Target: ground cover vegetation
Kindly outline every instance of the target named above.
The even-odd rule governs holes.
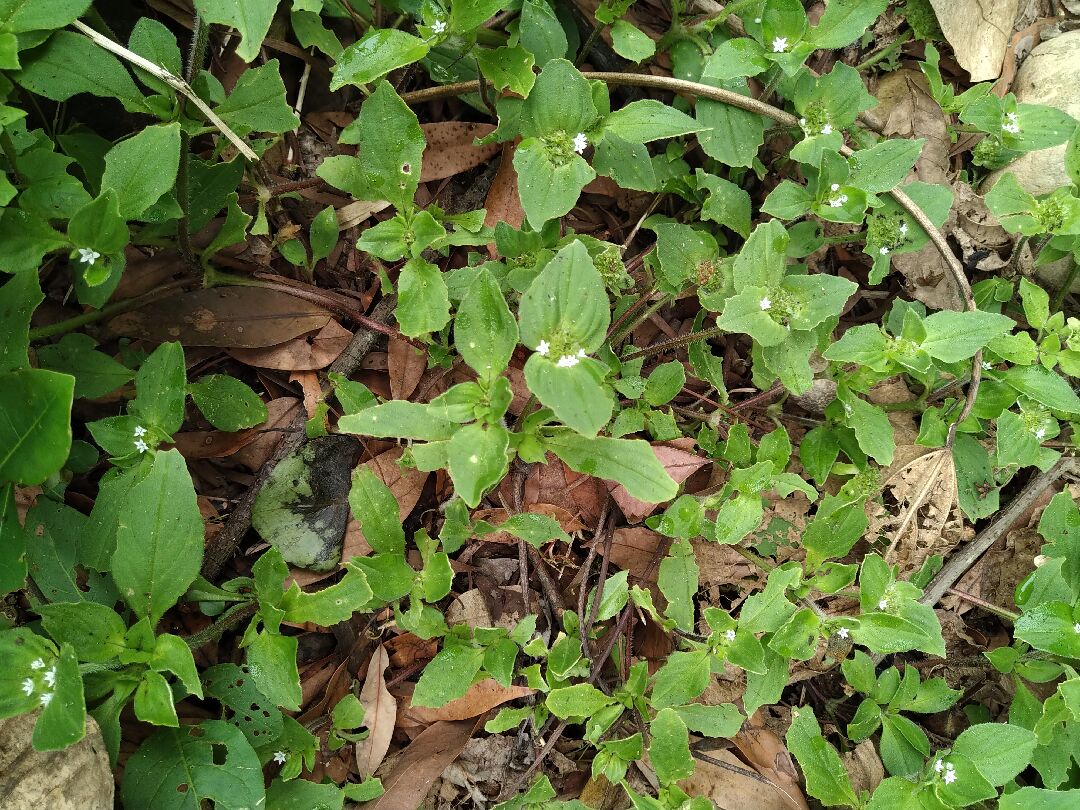
[[[629,807],[1074,807],[1080,794],[1080,517],[1076,497],[1080,313],[1070,292],[1080,257],[1080,136],[1076,119],[1054,106],[1019,102],[1002,79],[973,83],[957,62],[927,0],[742,0],[732,3],[647,0],[157,0],[118,2],[0,0],[0,593],[0,719],[34,713],[31,748],[48,753],[100,739],[127,810],[185,808]],[[1022,155],[1062,146],[1066,182],[1035,195],[1008,168]],[[1041,270],[1054,262],[1065,269],[1055,284]]]

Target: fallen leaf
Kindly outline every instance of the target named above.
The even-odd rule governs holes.
[[[201,289],[148,304],[137,310],[119,315],[108,322],[106,330],[109,335],[138,338],[155,343],[179,340],[184,346],[210,346],[224,348],[255,348],[275,345],[326,326],[332,320],[329,312],[314,304],[280,291],[257,287],[237,286]]]
[[[484,206],[486,210],[485,225],[493,227],[500,222],[504,222],[514,228],[520,228],[525,216],[518,192],[518,179],[513,164],[513,160],[516,144],[507,143],[503,145],[500,163],[487,195]],[[487,247],[493,259],[497,254],[493,243]]]
[[[808,805],[800,787],[799,775],[783,740],[772,730],[763,725],[759,712],[748,719],[744,726],[731,740],[739,751],[753,767],[776,787],[776,791],[783,797],[785,807],[808,810]]]
[[[438,708],[417,707],[410,705],[403,710],[403,718],[415,724],[425,725],[437,721],[463,720],[479,716],[506,702],[533,694],[537,691],[529,687],[519,686],[502,687],[495,680],[488,678],[471,685],[465,695]]]
[[[358,770],[364,778],[370,777],[385,757],[396,725],[397,703],[388,690],[386,684],[385,672],[389,664],[389,656],[384,646],[379,644],[370,660],[365,681],[358,698],[365,709],[365,725],[369,730],[369,736],[356,744],[355,756]]]
[[[640,581],[655,582],[657,577],[658,563],[654,564],[655,558],[664,554],[669,541],[661,535],[643,526],[623,527],[615,530],[609,555],[609,560],[623,570],[627,570],[632,578]]]
[[[783,794],[775,788],[743,775],[705,761],[697,760],[692,776],[679,782],[679,786],[691,796],[702,796],[711,800],[719,810],[787,810],[806,807],[805,800],[801,803],[786,800]],[[747,769],[747,765],[729,751],[723,750],[708,751],[709,756],[734,767]]]
[[[402,340],[390,339],[388,343],[388,367],[392,399],[398,399],[407,400],[416,388],[422,377],[427,366],[427,351],[418,349],[407,342]]]
[[[1006,49],[1011,38],[1020,0],[930,0],[940,27],[962,67],[969,72],[971,81],[976,82],[996,79],[1000,74]]]
[[[260,368],[287,371],[307,371],[324,369],[336,359],[352,340],[353,334],[335,320],[331,321],[319,331],[303,335],[270,347],[250,349],[236,348],[228,352],[233,358],[247,365]]]
[[[495,129],[495,125],[454,121],[421,124],[427,143],[423,156],[420,182],[445,179],[485,163],[502,150],[501,144],[475,145],[474,141],[491,133]]]
[[[278,397],[267,403],[268,419],[263,425],[253,429],[255,437],[234,452],[234,459],[250,470],[258,470],[272,456],[284,435],[281,431],[289,426],[303,405],[296,397]]]
[[[709,459],[681,449],[667,445],[652,445],[653,452],[675,482],[682,483],[695,472],[711,462]],[[644,502],[630,496],[623,485],[612,482],[605,482],[611,495],[622,511],[627,521],[631,523],[637,523],[654,512],[659,505]]]
[[[842,754],[842,759],[856,794],[872,794],[884,777],[884,767],[871,740],[863,740],[852,750]]]
[[[432,724],[413,740],[396,761],[391,772],[382,779],[385,792],[381,797],[360,806],[367,810],[415,810],[422,805],[423,801],[434,782],[457,757],[482,721],[482,717],[474,720],[450,721],[440,721]]]

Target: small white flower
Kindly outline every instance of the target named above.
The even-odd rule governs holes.
[[[766,296],[761,299],[759,306],[762,311],[766,311],[770,309],[772,305],[771,300]]]
[[[1045,438],[1046,433],[1045,429],[1040,427],[1034,433],[1037,440],[1041,441]]]
[[[568,368],[576,366],[580,361],[578,357],[574,355],[562,355],[556,363],[557,367]]]
[[[33,670],[37,670],[45,668],[45,662],[40,658],[36,658],[30,665]]]
[[[440,19],[435,21],[432,25],[431,28],[434,34],[441,34],[446,31],[446,22]]]
[[[840,627],[837,633],[840,638],[844,639],[848,639],[850,634],[849,635],[849,630],[845,627]]]
[[[821,130],[821,135],[828,135],[832,134],[833,130],[831,123],[826,123]]]
[[[1006,118],[1010,121],[1016,122],[1017,118],[1017,114],[1014,112],[1010,112],[1006,114]]]
[[[1002,125],[1002,130],[1011,134],[1019,134],[1020,128],[1018,124],[1011,121]]]
[[[143,439],[139,439],[134,442],[135,449],[140,453],[144,453],[148,451],[149,447],[147,443]]]
[[[145,427],[141,426],[137,426],[134,430],[134,435],[136,438],[140,438],[146,435],[147,431]]]
[[[286,752],[282,751],[276,751],[273,755],[273,761],[278,764],[282,764],[286,762],[287,757]]]
[[[879,601],[877,606],[879,610],[883,611],[887,609],[888,605],[887,599],[883,598]]]
[[[799,119],[799,125],[805,127],[807,123],[807,119],[804,117]]]
[[[49,687],[53,687],[55,685],[56,675],[56,668],[54,667],[48,670],[44,673],[43,678],[45,682]]]
[[[828,206],[835,208],[839,208],[843,206],[847,199],[846,195],[839,195],[828,200]]]
[[[1080,622],[1076,622],[1078,623],[1074,623],[1073,629],[1076,633],[1080,634]]]
[[[583,359],[586,357],[586,353],[584,349],[580,347],[576,353],[576,357]]]
[[[781,53],[786,51],[788,47],[788,42],[786,37],[775,37],[772,42],[772,48],[774,53]]]
[[[34,681],[30,678],[26,678],[23,682],[21,686],[22,690],[28,697],[32,694],[34,690]]]
[[[89,248],[78,248],[79,262],[93,266],[101,256],[99,252]]]
[[[935,771],[940,773],[943,769],[943,764],[940,759],[935,762],[934,767]]]
[[[584,133],[579,132],[573,139],[573,148],[578,154],[582,154],[588,145],[588,141]]]
[[[838,183],[834,183],[830,185],[830,190],[833,192],[839,191],[840,187]]]
[[[734,629],[729,629],[724,633],[725,639],[729,642],[733,642],[736,637],[736,633]]]
[[[536,348],[536,352],[542,356],[547,356],[550,352],[550,346],[549,342],[545,340],[541,340]]]
[[[40,702],[43,707],[47,707],[51,701],[53,697],[53,693],[49,692],[41,694],[40,698]]]
[[[992,369],[992,365],[987,361],[982,361],[981,366],[982,370],[990,370]]]
[[[943,780],[945,784],[951,784],[956,781],[957,777],[954,769],[950,765],[944,773],[943,776]]]
[[[754,18],[754,23],[757,24],[761,24],[762,20],[762,18],[761,17],[758,17]]]
[[[879,250],[879,254],[883,256],[888,255],[890,251],[888,247],[882,246]]]

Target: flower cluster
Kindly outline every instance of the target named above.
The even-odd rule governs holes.
[[[135,437],[134,446],[139,453],[144,453],[149,450],[149,446],[143,437],[147,434],[147,429],[140,425],[135,428],[133,432]]]
[[[580,131],[573,137],[573,146],[575,153],[582,154],[588,146],[588,141],[586,135]]]
[[[573,367],[579,364],[580,360],[586,357],[584,349],[578,348],[576,352],[560,354],[555,366],[562,368],[568,368]],[[551,344],[546,340],[541,340],[536,347],[536,353],[546,358],[552,354]]]
[[[835,195],[828,199],[828,206],[835,208],[839,208],[848,202],[848,195],[841,193],[838,194],[840,187],[838,183],[831,183],[830,190]]]
[[[56,680],[56,666],[48,667],[43,659],[37,658],[31,664],[32,674],[23,681],[21,687],[26,696],[31,696],[36,692],[40,692],[39,698],[41,706],[45,707],[49,705],[54,695],[53,691]],[[40,676],[40,682],[36,679]]]
[[[955,766],[951,763],[946,763],[939,759],[935,763],[934,768],[936,773],[940,773],[945,784],[952,784],[957,778],[955,770]]]
[[[1004,122],[1002,124],[1002,131],[1015,135],[1020,134],[1020,127],[1017,118],[1017,114],[1014,112],[1010,112],[1006,114]]]

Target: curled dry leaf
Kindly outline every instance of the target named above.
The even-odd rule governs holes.
[[[382,796],[365,805],[365,810],[415,810],[422,805],[423,801],[434,782],[457,757],[480,724],[482,717],[475,720],[443,721],[434,723],[417,736],[397,759],[390,773],[382,778],[385,791]]]
[[[702,796],[711,800],[719,810],[790,810],[806,807],[805,800],[801,803],[788,801],[780,791],[770,785],[764,784],[746,776],[711,763],[699,760],[695,764],[694,773],[678,785],[691,796]],[[709,756],[733,767],[746,769],[746,764],[728,750],[709,751]]]
[[[241,348],[231,349],[229,353],[233,358],[247,365],[261,368],[288,371],[311,371],[326,368],[339,356],[352,339],[352,333],[343,327],[335,320],[331,321],[321,329],[266,348],[245,349]]]
[[[476,167],[488,161],[502,149],[501,144],[476,145],[475,140],[491,133],[495,129],[494,125],[488,124],[451,121],[421,124],[427,145],[423,155],[420,182],[444,179]]]
[[[537,691],[529,687],[519,686],[503,687],[494,680],[489,678],[471,685],[465,695],[439,708],[414,707],[410,705],[403,710],[402,717],[403,722],[418,725],[424,725],[439,721],[462,720],[479,716],[506,702],[533,694]]]
[[[771,782],[775,789],[783,798],[785,807],[808,810],[808,805],[800,787],[800,778],[792,758],[780,736],[762,723],[759,712],[754,714],[732,740],[736,747],[754,769]]]
[[[402,340],[390,339],[388,343],[388,366],[390,387],[393,399],[408,399],[415,390],[427,367],[427,349],[421,350]]]
[[[485,225],[493,227],[500,222],[505,222],[514,228],[520,228],[525,216],[518,192],[518,178],[512,163],[516,146],[512,142],[503,145],[500,163],[495,177],[489,189],[485,202],[486,215]],[[497,254],[492,243],[488,248],[490,256],[495,259]]]
[[[387,689],[385,673],[389,663],[389,656],[384,646],[379,644],[369,662],[366,678],[359,697],[365,711],[365,725],[369,730],[369,737],[357,743],[355,752],[357,769],[364,778],[371,776],[385,757],[396,725],[397,702]]]

